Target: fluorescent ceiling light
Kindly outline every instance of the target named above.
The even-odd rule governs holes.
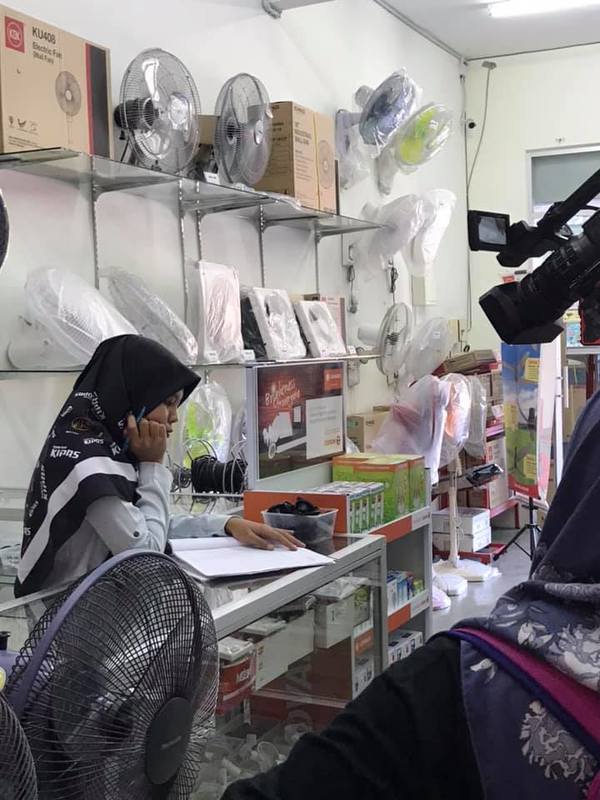
[[[503,0],[489,5],[488,9],[491,16],[497,18],[503,18],[557,12],[562,12],[600,6],[600,0]]]

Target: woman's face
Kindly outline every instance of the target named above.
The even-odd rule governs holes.
[[[178,408],[182,401],[183,397],[183,391],[179,391],[165,400],[144,417],[148,420],[159,423],[165,426],[169,437],[172,432],[173,427],[178,420]]]

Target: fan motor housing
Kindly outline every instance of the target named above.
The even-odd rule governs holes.
[[[193,713],[191,704],[187,699],[180,697],[174,697],[169,700],[154,717],[147,733],[145,769],[149,781],[156,786],[161,786],[165,784],[175,776],[183,761],[188,748],[193,719]]]

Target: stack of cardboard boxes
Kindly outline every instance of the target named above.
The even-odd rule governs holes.
[[[477,552],[489,546],[492,540],[491,533],[491,520],[489,510],[480,508],[469,508],[459,507],[457,523],[459,538],[458,546],[461,553],[472,553]],[[434,512],[432,516],[433,538],[433,543],[437,550],[445,553],[450,551],[450,518],[448,509]]]

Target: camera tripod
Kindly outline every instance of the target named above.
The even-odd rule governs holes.
[[[528,522],[524,525],[519,530],[505,546],[494,555],[494,561],[498,560],[501,556],[505,554],[511,546],[515,545],[532,560],[536,549],[541,530],[536,520],[536,507],[533,498],[528,498]],[[529,550],[525,549],[520,543],[520,539],[527,531],[529,534]]]

